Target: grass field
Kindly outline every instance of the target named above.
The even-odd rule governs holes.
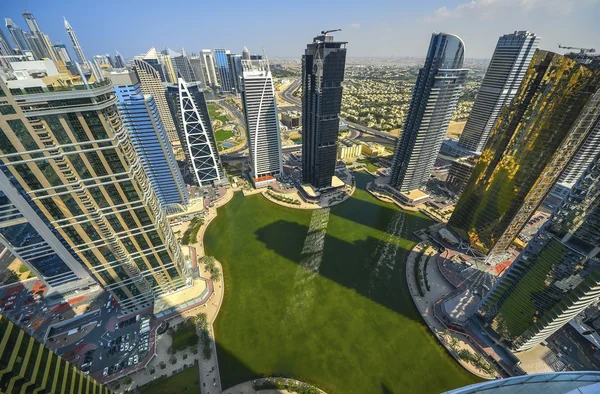
[[[358,173],[356,191],[351,199],[327,211],[294,210],[270,203],[260,195],[245,197],[238,193],[227,205],[219,209],[218,217],[211,223],[205,238],[206,254],[215,256],[223,265],[226,288],[224,301],[215,324],[215,329],[222,382],[225,388],[261,376],[290,376],[312,383],[329,393],[436,393],[478,381],[454,361],[431,335],[414,306],[407,289],[404,266],[408,251],[415,243],[413,231],[432,223],[423,216],[401,211],[394,206],[378,201],[364,190],[370,176]],[[311,218],[315,224],[320,217],[326,224],[326,234],[313,230],[306,241]]]
[[[226,115],[221,115],[217,108],[219,108],[214,104],[208,104],[207,106],[211,120],[213,120],[213,121],[217,119],[221,121],[224,124],[228,122],[228,119]]]
[[[224,141],[232,137],[233,137],[233,131],[220,129],[220,130],[215,131],[215,135],[216,141],[221,142],[219,141]]]
[[[185,327],[179,330],[175,333],[173,337],[173,341],[172,345],[175,350],[180,351],[185,349],[198,343],[199,338],[192,324],[188,327]]]
[[[180,394],[188,392],[191,393],[199,393],[200,391],[199,371],[197,366],[193,366],[180,373],[157,383],[141,391],[142,394]],[[155,373],[160,374],[159,369]]]

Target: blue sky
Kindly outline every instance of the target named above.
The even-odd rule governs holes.
[[[387,0],[355,1],[325,0],[274,1],[200,0],[105,0],[94,2],[84,2],[80,0],[22,0],[27,10],[35,15],[42,29],[54,42],[62,41],[70,48],[61,17],[66,17],[74,28],[88,58],[96,54],[120,52],[128,59],[155,46],[160,49],[168,46],[177,50],[183,46],[190,53],[206,48],[224,47],[239,54],[244,46],[257,53],[263,46],[269,58],[284,57],[300,57],[306,44],[321,30],[339,28],[344,30],[335,37],[348,41],[348,57],[425,56],[432,31],[443,31],[457,34],[465,41],[467,57],[490,58],[499,35],[517,30],[529,30],[541,36],[541,48],[558,51],[557,44],[600,48],[600,0],[491,0],[423,1]],[[21,0],[0,0],[0,17],[11,17],[22,29],[26,27],[22,14]]]

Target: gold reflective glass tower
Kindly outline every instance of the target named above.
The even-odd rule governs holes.
[[[449,222],[450,227],[475,247],[492,256],[501,256],[508,248],[556,182],[600,117],[600,73],[561,55],[539,50],[534,55],[521,86],[511,104],[507,106],[499,117],[487,143]]]
[[[113,294],[124,310],[134,310],[150,306],[156,296],[184,287],[184,258],[134,148],[117,112],[116,98],[109,80],[70,86],[48,86],[41,80],[33,80],[0,82],[0,168],[12,182],[19,184],[31,205],[65,244],[74,256],[102,286]]]
[[[63,359],[44,346],[3,316],[0,316],[0,381],[0,393],[34,393],[111,394],[110,390]]]

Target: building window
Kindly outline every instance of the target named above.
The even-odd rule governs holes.
[[[67,134],[63,126],[60,121],[59,117],[55,115],[43,116],[42,119],[45,121],[55,137],[60,144],[70,144],[73,142]]]
[[[27,129],[23,122],[19,119],[15,120],[8,120],[7,122],[19,140],[27,150],[37,150],[38,146]]]
[[[15,110],[10,104],[6,103],[0,103],[0,114],[5,115],[9,115],[16,114],[16,112]]]
[[[107,139],[108,136],[104,127],[99,117],[99,113],[91,111],[86,112],[81,112],[91,132],[95,139]]]
[[[66,120],[75,137],[78,142],[84,142],[89,141],[88,135],[83,127],[80,122],[76,113],[68,113],[66,119]]]

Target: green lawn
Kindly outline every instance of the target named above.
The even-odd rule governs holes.
[[[192,324],[188,327],[184,327],[176,332],[173,337],[173,343],[172,345],[174,349],[179,351],[187,348],[198,343],[199,338]]]
[[[214,132],[216,140],[216,141],[221,142],[219,141],[224,141],[230,138],[234,135],[232,130],[227,130],[221,129]]]
[[[142,389],[141,394],[182,394],[187,392],[192,393],[199,393],[200,391],[199,371],[197,366],[193,366],[178,374],[154,384],[147,388]],[[157,368],[155,373],[160,376],[161,369]]]
[[[216,120],[216,119],[220,120],[224,124],[228,122],[228,119],[226,115],[221,115],[216,104],[208,104],[207,106],[211,120]]]
[[[238,193],[230,203],[219,209],[219,215],[210,225],[205,238],[206,254],[215,256],[223,264],[226,289],[224,301],[215,325],[221,376],[225,388],[259,376],[290,376],[307,381],[330,393],[436,393],[478,381],[451,358],[423,324],[406,288],[404,264],[409,250],[415,243],[414,231],[432,223],[421,215],[401,211],[393,205],[377,201],[364,189],[371,176],[359,173],[357,177],[357,191],[350,200],[331,209],[322,251],[302,252],[313,212],[286,208],[269,202],[260,195],[245,197]],[[316,275],[308,270],[311,265]]]

